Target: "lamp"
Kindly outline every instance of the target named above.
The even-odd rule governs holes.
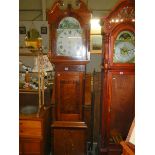
[[[48,59],[47,55],[44,55],[41,57],[41,60],[39,60],[40,64],[40,69],[41,67],[41,63],[43,66],[43,71],[46,71],[44,72],[48,71],[52,71],[53,69],[53,67],[50,61],[49,62],[49,57]],[[34,65],[32,71],[33,72],[38,72],[39,71],[38,68],[38,59],[40,59],[40,58],[34,57]]]
[[[46,88],[45,85],[44,77],[45,77],[47,71],[52,71],[53,69],[53,67],[47,56],[48,55],[43,55],[43,54],[37,57],[33,57],[35,58],[34,62],[34,66],[32,70],[32,72],[38,72],[39,77],[38,81],[39,85],[39,107],[40,109],[43,104],[44,106],[44,89]]]

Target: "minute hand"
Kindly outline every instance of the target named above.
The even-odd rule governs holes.
[[[135,49],[124,50],[123,48],[120,49],[126,52],[131,51],[135,51]]]
[[[131,51],[135,52],[135,49],[131,49],[129,50],[126,51]]]

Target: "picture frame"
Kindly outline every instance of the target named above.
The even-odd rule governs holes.
[[[24,26],[20,26],[19,29],[19,34],[26,34],[26,27]]]
[[[94,54],[92,53],[97,54],[101,54],[102,52],[102,35],[100,34],[92,34],[94,35],[90,35],[90,53],[91,53]]]
[[[46,26],[42,26],[41,29],[41,34],[47,34],[47,27]]]

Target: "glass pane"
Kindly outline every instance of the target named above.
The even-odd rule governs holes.
[[[72,17],[65,17],[60,23],[58,28],[57,31],[57,45],[56,47],[57,55],[62,56],[79,57],[81,58],[85,57],[86,50],[84,46],[84,39],[83,30],[81,28],[79,21]]]
[[[119,33],[116,39],[114,49],[113,62],[116,63],[134,63],[135,61],[135,40],[134,33],[133,33],[129,31],[123,31]]]

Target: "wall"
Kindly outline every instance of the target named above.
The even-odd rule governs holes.
[[[40,27],[43,26],[47,26],[48,29],[48,25],[47,21],[41,21],[42,19],[42,0],[19,0],[19,7],[20,11],[19,14],[20,20],[19,25],[22,26],[26,26],[27,32],[32,25],[32,19],[35,19],[35,21],[33,21],[34,26],[40,33]],[[88,7],[92,12],[92,17],[99,18],[103,16],[108,14],[113,6],[119,1],[117,0],[84,0]],[[91,54],[90,59],[91,59],[90,63],[86,65],[87,72],[88,72],[92,73],[94,70],[95,68],[95,71],[99,72],[101,71],[100,67],[101,63],[101,54]],[[46,52],[47,54],[49,47],[49,28],[47,34],[48,35],[41,35],[42,39],[43,37],[43,42],[44,52]],[[46,0],[46,10],[50,9],[54,2],[54,0]],[[20,35],[19,40],[19,45],[21,46],[25,45],[24,44],[25,35]],[[64,0],[65,3],[70,2],[72,1],[70,0]]]
[[[91,54],[90,57],[90,62],[86,65],[86,69],[87,73],[93,73],[94,69],[96,72],[101,72],[101,65],[102,55],[100,54]]]
[[[24,21],[25,20],[31,20],[31,21],[35,19],[36,20],[42,20],[42,0],[19,0],[19,19]],[[112,7],[119,1],[117,0],[83,0],[91,11],[92,11],[92,17],[95,18],[99,18],[106,15],[110,12]],[[43,0],[46,1],[46,10],[50,9],[55,1],[56,0]],[[74,0],[64,0],[64,3],[68,2],[72,2]]]
[[[26,31],[27,31],[31,28],[33,27],[34,28],[38,30],[41,35],[42,39],[42,43],[44,52],[47,53],[49,49],[49,33],[48,22],[46,21],[32,21],[34,22],[30,21],[20,21],[19,24],[19,26],[24,26],[26,27]],[[19,37],[19,46],[24,46],[25,44],[24,45],[24,40],[26,36],[26,34],[20,34]],[[41,27],[43,26],[47,26],[47,34],[41,34]]]

